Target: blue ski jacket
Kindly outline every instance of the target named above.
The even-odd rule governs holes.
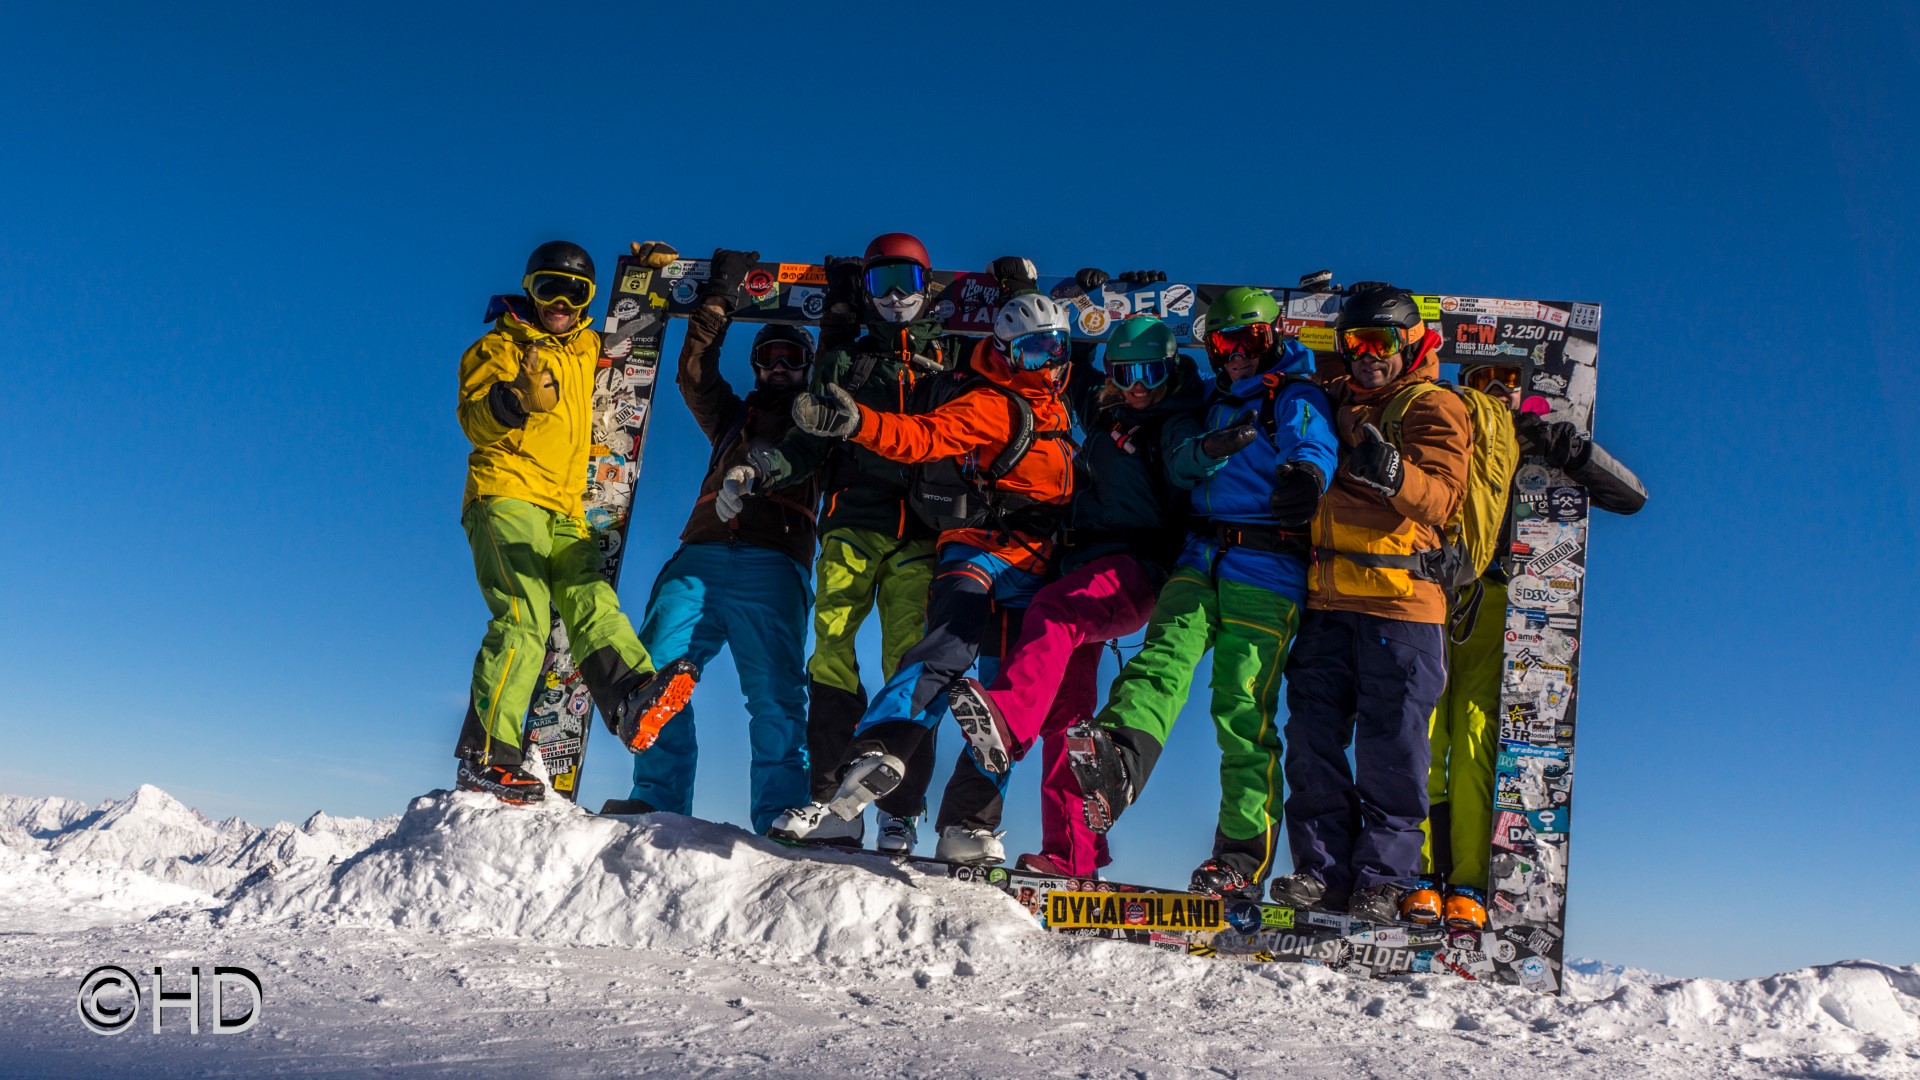
[[[1222,389],[1215,380],[1208,396],[1205,426],[1208,431],[1244,422],[1260,424],[1271,394],[1271,431],[1264,427],[1253,443],[1221,462],[1201,453],[1199,436],[1185,442],[1170,461],[1177,482],[1192,482],[1192,507],[1196,515],[1214,521],[1275,526],[1269,503],[1278,469],[1286,463],[1311,462],[1327,480],[1335,475],[1339,448],[1329,400],[1319,386],[1307,380],[1313,369],[1312,352],[1292,339],[1285,341],[1279,363],[1261,374],[1250,376]],[[1223,553],[1207,532],[1192,534],[1176,564],[1280,593],[1304,608],[1307,570],[1304,560],[1291,555],[1235,546]]]

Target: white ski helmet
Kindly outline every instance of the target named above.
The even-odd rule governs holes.
[[[1051,298],[1035,293],[1014,296],[1002,305],[994,323],[994,336],[1004,345],[1026,334],[1049,331],[1071,332],[1071,321],[1065,309]]]

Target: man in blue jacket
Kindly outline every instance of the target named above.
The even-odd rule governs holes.
[[[1312,380],[1313,355],[1296,341],[1279,339],[1279,305],[1264,291],[1237,287],[1224,292],[1207,310],[1208,354],[1216,375],[1205,422],[1211,434],[1187,441],[1169,464],[1183,486],[1191,484],[1193,513],[1206,519],[1190,536],[1150,618],[1144,644],[1113,683],[1107,705],[1093,723],[1070,730],[1068,754],[1084,797],[1088,827],[1102,833],[1143,788],[1187,696],[1196,664],[1212,649],[1211,709],[1221,752],[1221,801],[1212,856],[1193,872],[1191,890],[1221,897],[1256,899],[1271,869],[1280,827],[1282,796],[1281,742],[1276,717],[1282,672],[1306,600],[1307,528],[1335,465],[1337,450],[1327,397]]]

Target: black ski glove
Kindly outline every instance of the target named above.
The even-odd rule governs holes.
[[[720,248],[713,252],[708,279],[700,285],[697,295],[700,300],[716,299],[722,302],[726,312],[730,313],[739,306],[742,284],[746,275],[759,260],[759,251],[742,251]]]
[[[1075,280],[1084,291],[1090,294],[1098,290],[1110,280],[1110,275],[1098,268],[1088,267],[1079,270],[1075,275]]]
[[[1350,478],[1371,488],[1388,498],[1398,494],[1404,482],[1404,470],[1402,458],[1398,449],[1386,441],[1377,427],[1370,423],[1362,425],[1362,442],[1348,452],[1343,470]]]
[[[1570,421],[1549,422],[1534,413],[1523,413],[1515,420],[1515,432],[1523,451],[1538,454],[1553,468],[1564,469],[1579,459],[1586,445],[1586,439]]]
[[[989,271],[999,285],[1003,297],[1025,291],[1037,291],[1037,269],[1031,261],[1020,257],[1007,256],[994,259]]]
[[[510,379],[496,382],[489,388],[487,399],[489,410],[496,422],[506,427],[516,429],[524,428],[530,416]]]
[[[1209,432],[1201,438],[1200,451],[1208,457],[1218,460],[1224,460],[1251,444],[1257,438],[1258,430],[1255,425],[1248,423],[1226,427]]]
[[[1130,270],[1121,273],[1118,278],[1121,282],[1133,285],[1146,285],[1164,282],[1168,279],[1165,272],[1157,270]]]
[[[1284,528],[1295,529],[1304,527],[1311,521],[1325,487],[1325,477],[1318,467],[1309,462],[1284,462],[1277,470],[1274,487],[1269,499],[1269,506],[1277,524]]]
[[[864,262],[860,257],[842,257],[827,255],[824,260],[825,286],[823,324],[854,323],[860,319],[862,302]]]

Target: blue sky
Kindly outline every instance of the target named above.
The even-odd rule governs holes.
[[[1892,5],[1696,5],[1585,13],[1525,5],[1448,14],[1438,5],[1299,8],[1182,18],[1167,5],[1078,5],[1065,14],[983,5],[824,10],[812,5],[496,8],[26,8],[12,16],[0,66],[0,323],[5,442],[1,464],[0,791],[101,798],[153,781],[212,814],[394,813],[411,795],[448,784],[468,669],[485,620],[457,519],[466,447],[452,417],[455,366],[491,292],[511,290],[532,244],[566,235],[609,264],[628,239],[662,238],[696,255],[721,244],[797,260],[856,250],[879,230],[917,231],[942,266],[967,269],[1016,251],[1051,271],[1152,266],[1191,280],[1286,282],[1308,268],[1476,295],[1597,300],[1605,305],[1597,434],[1653,491],[1645,513],[1593,526],[1570,907],[1571,951],[1681,974],[1750,975],[1853,956],[1920,961],[1909,901],[1920,887],[1910,776],[1920,751],[1912,684],[1920,668],[1920,427],[1911,418],[1920,16]],[[1216,789],[1210,723],[1189,708],[1143,806],[1116,830],[1116,877],[1177,883],[1206,852]],[[641,480],[646,498],[621,594],[637,619],[654,570],[672,550],[708,451],[684,410],[664,394]],[[702,693],[701,814],[745,820],[743,718],[724,659]],[[622,792],[624,765],[603,744],[588,764],[587,803]],[[1034,846],[1032,775],[1009,817],[1013,850]]]

